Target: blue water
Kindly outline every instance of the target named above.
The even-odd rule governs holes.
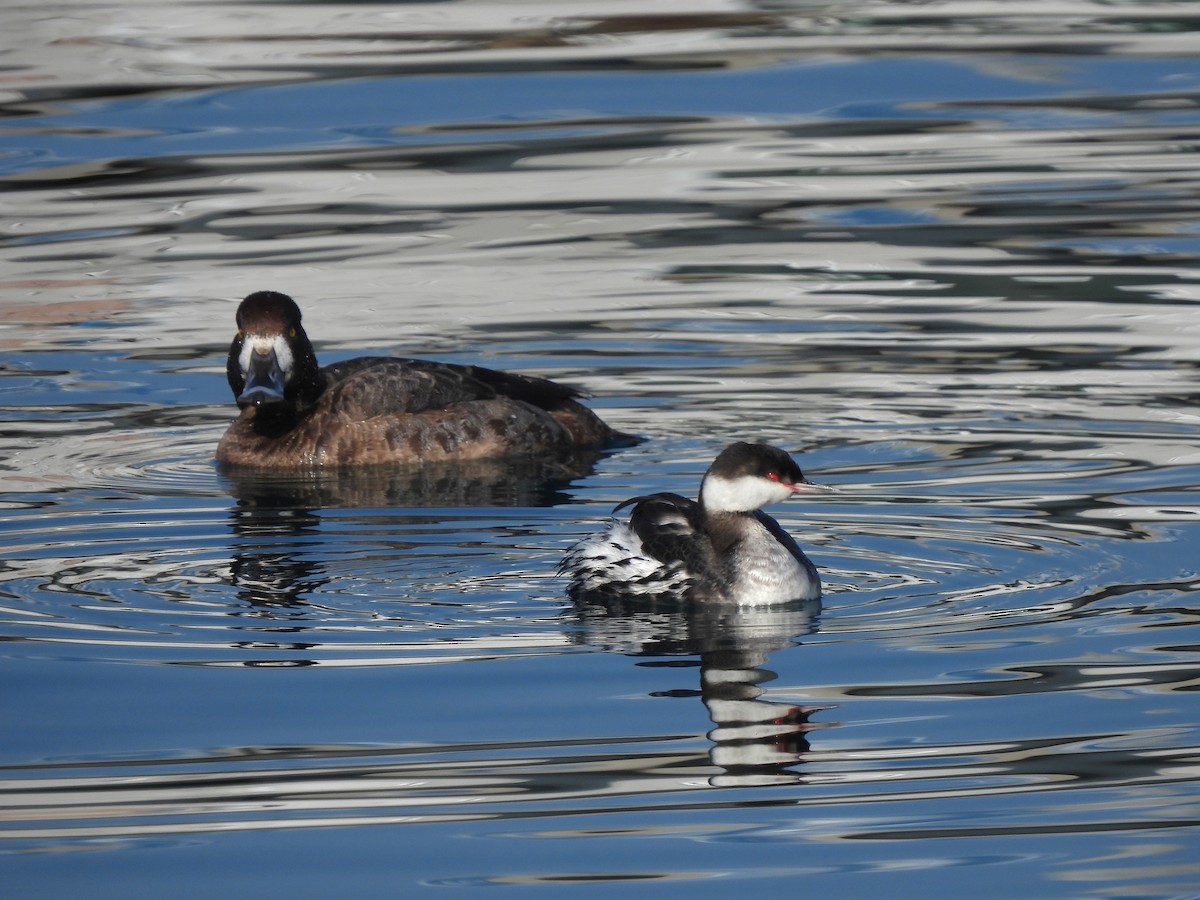
[[[0,234],[0,687],[0,877],[12,896],[475,895],[489,886],[577,896],[725,896],[750,890],[900,897],[1186,897],[1200,894],[1196,750],[1198,439],[1195,242],[1200,124],[1194,22],[1154,6],[1081,4],[1071,18],[1009,16],[1002,5],[963,19],[933,3],[861,12],[775,9],[605,17],[566,1],[556,7],[291,5],[67,7],[61,19],[12,10],[0,177],[6,221]],[[426,356],[536,373],[586,387],[605,420],[645,441],[569,468],[501,465],[265,479],[218,471],[212,451],[234,412],[223,373],[236,298],[265,287],[295,294],[324,363],[368,352]],[[692,494],[712,456],[733,439],[766,439],[791,449],[810,476],[842,490],[771,509],[818,564],[826,590],[820,607],[640,611],[571,603],[555,570],[571,544],[607,524],[614,503],[657,489]]]
[[[110,100],[91,100],[21,119],[21,131],[5,138],[11,152],[19,153],[11,172],[111,158],[215,153],[276,152],[324,148],[428,144],[431,132],[453,128],[456,145],[493,140],[499,127],[512,142],[621,133],[634,123],[659,117],[753,117],[760,120],[792,121],[816,116],[843,119],[926,117],[930,104],[971,103],[966,120],[996,102],[1075,94],[1084,110],[1096,85],[1119,94],[1161,91],[1186,96],[1200,88],[1200,73],[1190,58],[1142,59],[1071,59],[1030,55],[1020,65],[1034,71],[1054,69],[1049,86],[1043,77],[1025,79],[979,67],[1007,68],[1010,57],[878,59],[865,66],[850,60],[819,60],[734,71],[465,73],[449,75],[412,74],[268,84]],[[1194,109],[1139,110],[1140,121],[1195,123]],[[1058,127],[1095,125],[1095,116],[1083,113],[1068,119],[1057,109],[1051,122]],[[987,114],[1012,124],[1032,124],[1030,110],[1012,113],[993,107]],[[61,137],[50,148],[42,135],[51,128]]]

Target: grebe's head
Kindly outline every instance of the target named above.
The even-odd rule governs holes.
[[[814,483],[805,478],[800,468],[787,452],[771,445],[760,443],[737,442],[725,448],[708,469],[701,483],[700,501],[708,512],[750,512],[769,504],[779,502],[797,493],[813,493],[836,490],[830,487]]]

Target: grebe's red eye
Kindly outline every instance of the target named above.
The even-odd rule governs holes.
[[[780,481],[780,474],[773,470],[767,472],[765,476],[768,479],[774,481]]]

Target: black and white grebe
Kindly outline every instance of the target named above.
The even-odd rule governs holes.
[[[709,467],[701,483],[698,503],[674,493],[659,493],[633,498],[618,505],[613,512],[632,505],[629,523],[617,522],[603,533],[584,540],[568,552],[560,571],[570,577],[570,591],[574,597],[593,595],[630,598],[718,601],[754,605],[813,600],[820,597],[821,583],[816,568],[790,536],[760,508],[798,494],[837,490],[808,481],[789,453],[770,445],[740,442],[728,446]]]

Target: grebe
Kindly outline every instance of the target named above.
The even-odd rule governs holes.
[[[577,401],[582,392],[549,380],[468,365],[385,357],[363,357],[319,367],[296,303],[285,294],[262,290],[243,299],[236,314],[238,330],[228,353],[227,378],[241,412],[223,436],[217,448],[217,460],[227,465],[272,469],[294,469],[488,458],[565,452],[575,448],[634,442],[632,438],[615,431]]]
[[[796,494],[837,490],[808,481],[789,454],[771,445],[740,442],[725,448],[704,474],[697,502],[673,493],[659,493],[633,498],[618,505],[614,512],[633,504],[629,523],[617,522],[602,534],[584,540],[569,551],[559,572],[570,577],[570,593],[577,597],[589,595],[731,602],[742,604],[772,604],[819,599],[821,586],[816,568],[790,536],[760,507]]]

